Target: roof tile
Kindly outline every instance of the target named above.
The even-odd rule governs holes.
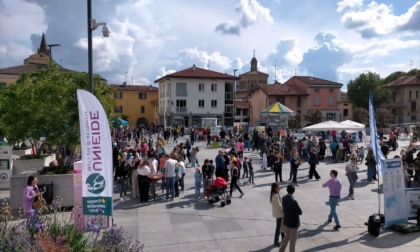
[[[238,79],[240,78],[224,73],[222,73],[205,69],[197,67],[194,64],[193,67],[188,68],[180,71],[169,74],[154,81],[156,83],[165,78],[186,78],[205,79],[227,79],[231,80]]]
[[[416,75],[414,76],[402,76],[395,80],[384,85],[386,87],[392,87],[403,86],[420,85],[420,75]]]
[[[157,87],[142,85],[124,85],[110,84],[110,86],[115,88],[117,92],[118,91],[133,91],[150,92],[158,92],[158,88]]]

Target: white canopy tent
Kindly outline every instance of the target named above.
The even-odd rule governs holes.
[[[355,122],[351,120],[347,120],[340,122],[346,124],[351,125],[355,125],[360,127],[360,130],[361,128],[364,132],[365,126],[366,125],[356,122]]]
[[[346,130],[353,131],[364,130],[364,126],[362,129],[360,126],[361,125],[354,125],[348,124],[343,122],[341,123],[334,121],[328,121],[324,122],[313,125],[306,127],[303,128],[304,131],[320,131],[335,130],[339,131],[340,130]]]

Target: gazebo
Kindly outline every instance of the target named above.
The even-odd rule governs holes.
[[[260,112],[260,117],[262,117],[266,118],[266,122],[268,126],[287,127],[288,119],[291,116],[296,114],[297,113],[279,102],[276,102],[270,106],[266,109]]]

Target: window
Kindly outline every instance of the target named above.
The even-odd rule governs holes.
[[[147,98],[147,93],[144,93],[140,92],[139,95],[139,99],[142,100],[146,100]]]
[[[140,109],[140,113],[143,113],[141,114],[145,113],[145,106],[141,106]]]
[[[319,88],[315,88],[315,92],[318,93],[320,92]]]
[[[348,104],[346,103],[344,103],[343,106],[348,106]]]
[[[334,89],[330,88],[329,91],[331,93],[335,92],[334,91]]]
[[[114,99],[122,99],[123,97],[123,95],[121,91],[116,91],[114,94]]]
[[[301,98],[299,95],[297,98],[297,107],[301,107]]]
[[[204,108],[204,100],[199,100],[199,106],[200,108]]]
[[[199,90],[200,92],[204,92],[205,90],[204,85],[205,84],[201,83],[199,85]]]
[[[186,100],[176,100],[176,112],[187,112],[186,104]]]
[[[216,108],[217,106],[217,100],[212,100],[211,102],[211,106],[212,108]]]
[[[243,116],[247,116],[249,114],[248,109],[243,109],[242,114]]]
[[[225,100],[232,100],[233,98],[233,94],[231,93],[225,93]]]
[[[3,88],[7,87],[6,86],[6,83],[4,82],[0,82],[0,89]]]
[[[410,89],[409,94],[409,98],[412,98],[412,93]]]
[[[285,104],[285,97],[283,96],[279,96],[281,97],[277,97],[277,102],[281,102],[279,103]]]
[[[238,109],[236,109],[236,114],[234,115],[241,115],[241,109],[236,108]]]
[[[329,96],[328,99],[328,105],[331,106],[335,105],[335,100],[333,96]]]
[[[416,121],[416,116],[411,116],[411,121],[414,122]]]
[[[416,111],[416,101],[411,101],[411,111]]]
[[[217,92],[217,84],[211,84],[211,91],[213,92]]]
[[[114,111],[114,113],[123,113],[123,106],[115,106]]]
[[[346,117],[348,116],[348,109],[343,109],[343,116]]]
[[[187,88],[186,83],[176,83],[176,96],[187,96]]]
[[[326,117],[328,121],[329,120],[336,121],[336,114],[334,113],[326,113]]]
[[[315,106],[319,106],[320,104],[320,97],[319,96],[315,96],[314,99],[314,104]]]
[[[231,106],[225,106],[225,113],[232,113],[233,111],[233,107]]]

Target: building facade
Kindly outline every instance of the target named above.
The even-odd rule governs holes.
[[[237,78],[234,76],[205,69],[194,66],[165,76],[155,81],[158,85],[159,89],[159,123],[167,126],[178,125],[182,125],[186,127],[201,127],[202,118],[217,118],[219,125],[233,126],[234,116],[234,83]]]
[[[235,122],[246,123],[251,122],[251,101],[250,103],[251,93],[261,84],[267,84],[269,75],[263,72],[258,71],[258,62],[255,56],[255,50],[254,55],[250,62],[250,71],[239,75],[240,79],[237,84],[237,88],[235,94]]]
[[[291,109],[299,114],[306,114],[308,109],[308,98],[309,94],[302,90],[288,86],[278,83],[273,84],[259,84],[254,90],[251,94],[250,101],[250,124],[254,125],[265,119],[260,117],[260,112],[264,110],[274,103],[279,102],[287,107]]]
[[[420,75],[410,76],[402,76],[401,72],[397,72],[396,80],[393,81],[384,85],[385,88],[389,89],[391,93],[391,97],[392,101],[388,104],[385,104],[386,108],[390,109],[392,114],[394,118],[394,123],[400,124],[405,123],[409,123],[416,122],[420,121]]]
[[[353,120],[353,106],[351,102],[349,101],[347,93],[342,92],[340,93],[339,106],[340,113],[339,116],[339,121],[352,120]]]
[[[149,127],[152,124],[158,125],[158,117],[156,112],[158,104],[157,102],[158,96],[158,87],[135,85],[125,85],[127,84],[119,85],[111,84],[110,86],[114,88],[114,93],[113,97],[117,103],[114,112],[114,116],[121,117],[128,117],[128,122],[130,127],[134,127],[144,125],[145,127]]]
[[[283,84],[300,90],[309,94],[308,109],[315,110],[319,110],[322,114],[324,120],[329,120],[338,121],[340,118],[340,112],[339,103],[341,91],[340,90],[343,85],[340,83],[330,81],[314,77],[308,76],[293,76]]]

